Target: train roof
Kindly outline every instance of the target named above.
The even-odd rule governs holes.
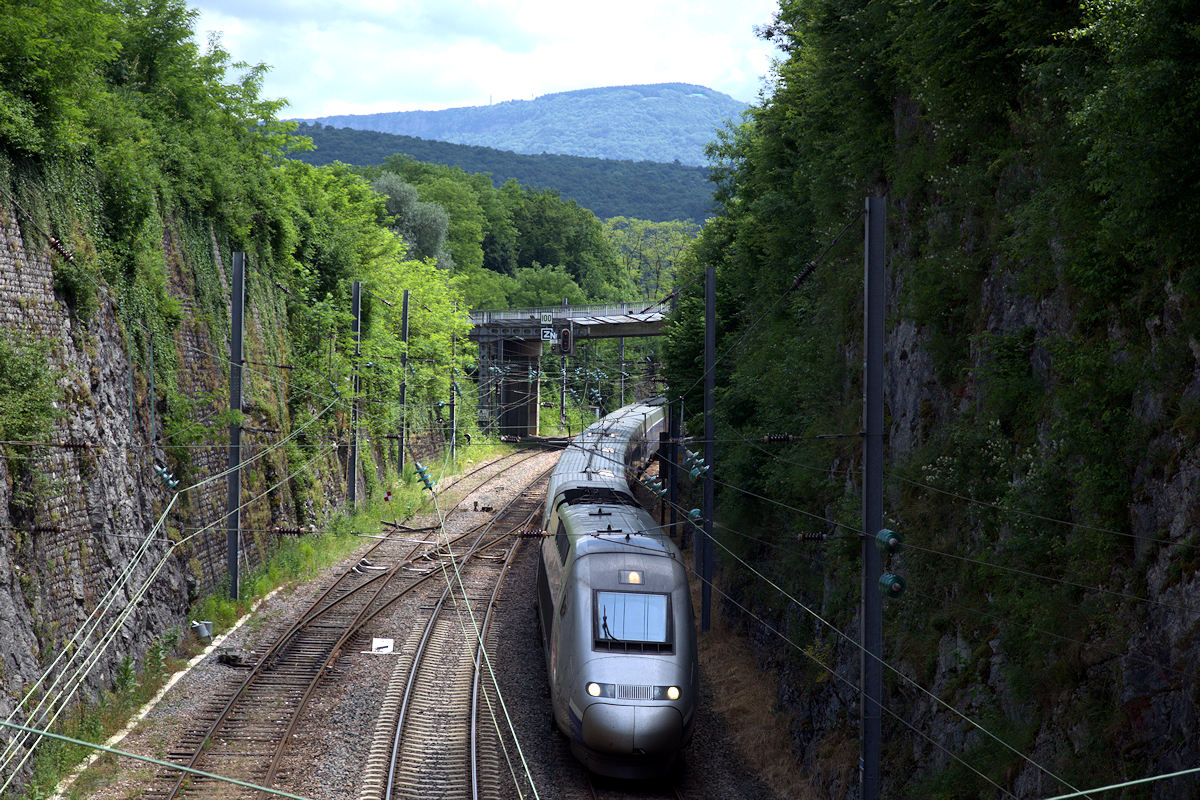
[[[626,455],[632,436],[661,420],[664,410],[656,401],[648,401],[623,407],[592,424],[573,440],[559,459],[548,485],[548,497],[552,500],[567,491],[609,491],[623,493],[633,502],[625,478]]]
[[[639,506],[601,503],[562,507],[559,513],[561,519],[568,520],[571,533],[571,545],[577,557],[598,553],[637,553],[678,558],[678,548],[661,530],[652,518]]]

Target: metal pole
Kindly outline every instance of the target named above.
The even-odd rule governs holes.
[[[236,601],[239,595],[240,551],[240,492],[241,434],[240,416],[242,408],[242,375],[244,359],[243,346],[243,327],[245,296],[245,252],[237,251],[232,254],[231,330],[230,351],[230,408],[233,421],[230,426],[230,441],[228,453],[228,484],[226,526],[227,530],[227,567],[230,597]]]
[[[135,443],[135,433],[136,413],[134,380],[135,382],[135,370],[133,333],[131,322],[127,316],[125,325],[128,344],[128,349],[130,369],[129,392],[130,427],[130,447],[132,448]]]
[[[875,544],[875,536],[882,527],[883,485],[882,479],[884,418],[883,396],[885,296],[884,292],[886,200],[883,196],[866,199],[864,278],[864,379],[863,428],[864,432],[862,574],[862,647],[860,661],[862,686],[861,713],[861,795],[864,800],[878,800],[880,792],[881,707],[882,683],[882,600],[879,580],[882,570],[882,556]]]
[[[148,335],[148,365],[149,415],[149,428],[148,453],[152,461],[154,457],[155,424],[156,404],[154,380],[155,375],[154,362],[154,347],[153,330],[149,330]]]
[[[625,367],[625,344],[624,337],[619,337],[620,365],[620,400],[619,407],[625,407],[625,379],[624,375]]]
[[[673,403],[668,403],[667,411],[668,415],[668,442],[667,446],[668,462],[668,476],[667,480],[669,504],[669,535],[673,538],[678,537],[678,472],[679,448],[678,441],[681,426],[677,420],[677,412]]]
[[[704,460],[708,468],[704,485],[704,534],[702,546],[701,621],[701,632],[709,631],[711,623],[711,585],[714,564],[713,529],[713,518],[715,514],[715,478],[714,474],[715,444],[715,420],[714,409],[716,326],[715,293],[715,268],[709,266],[706,270],[705,359],[704,405]]]
[[[451,338],[452,354],[450,372],[450,396],[449,400],[450,406],[450,426],[451,430],[450,445],[450,458],[452,465],[456,460],[456,395],[455,386],[456,382],[455,377],[456,339],[452,333]]]
[[[361,283],[355,280],[352,284],[352,330],[355,346],[354,356],[352,420],[351,446],[348,470],[348,503],[352,510],[356,507],[357,498],[358,430],[359,424],[359,393],[360,389],[359,364],[361,337]]]
[[[409,308],[410,290],[406,289],[403,291],[402,312],[402,328],[401,335],[403,346],[401,358],[402,374],[400,393],[401,419],[399,438],[398,470],[402,473],[405,461],[407,422],[406,389],[407,385],[408,365]]]
[[[679,547],[685,547],[686,529],[681,530],[679,524],[678,505],[679,501],[678,482],[679,472],[678,467],[680,456],[680,443],[683,427],[683,400],[680,396],[677,411],[672,403],[668,404],[669,427],[671,431],[669,448],[671,465],[670,470],[669,486],[671,533],[672,537],[679,536]],[[672,295],[671,310],[676,310],[676,296]]]

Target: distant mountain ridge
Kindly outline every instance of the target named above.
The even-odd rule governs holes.
[[[449,143],[381,132],[301,124],[295,133],[312,139],[316,150],[293,153],[292,157],[317,166],[337,161],[362,167],[382,165],[390,156],[403,155],[419,161],[457,167],[467,172],[489,174],[497,187],[511,178],[529,189],[556,189],[563,197],[574,200],[603,219],[620,216],[656,221],[685,220],[701,222],[712,213],[712,189],[706,168],[673,163],[622,161],[554,154],[526,155],[479,146]]]
[[[529,154],[551,153],[620,160],[670,162],[692,165],[705,165],[704,147],[716,138],[716,130],[730,120],[737,121],[747,105],[727,95],[702,86],[679,83],[596,88],[548,94],[530,101],[516,100],[489,105],[430,111],[387,112],[374,114],[329,116],[297,120],[335,127],[382,132]]]

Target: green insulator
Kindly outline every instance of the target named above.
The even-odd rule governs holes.
[[[877,547],[884,553],[893,554],[900,550],[902,543],[901,537],[894,531],[888,529],[884,529],[879,531],[875,539]]]
[[[884,597],[896,598],[903,594],[906,586],[905,580],[900,576],[890,573],[884,573],[879,580],[879,584]]]

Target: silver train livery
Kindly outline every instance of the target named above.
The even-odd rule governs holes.
[[[554,724],[569,738],[574,755],[596,774],[625,778],[656,777],[668,772],[691,737],[698,692],[696,637],[686,571],[678,548],[633,497],[626,474],[654,453],[663,424],[664,408],[652,402],[629,405],[597,421],[574,439],[561,457],[549,482],[545,519],[547,533],[541,545],[536,604],[550,684]]]

